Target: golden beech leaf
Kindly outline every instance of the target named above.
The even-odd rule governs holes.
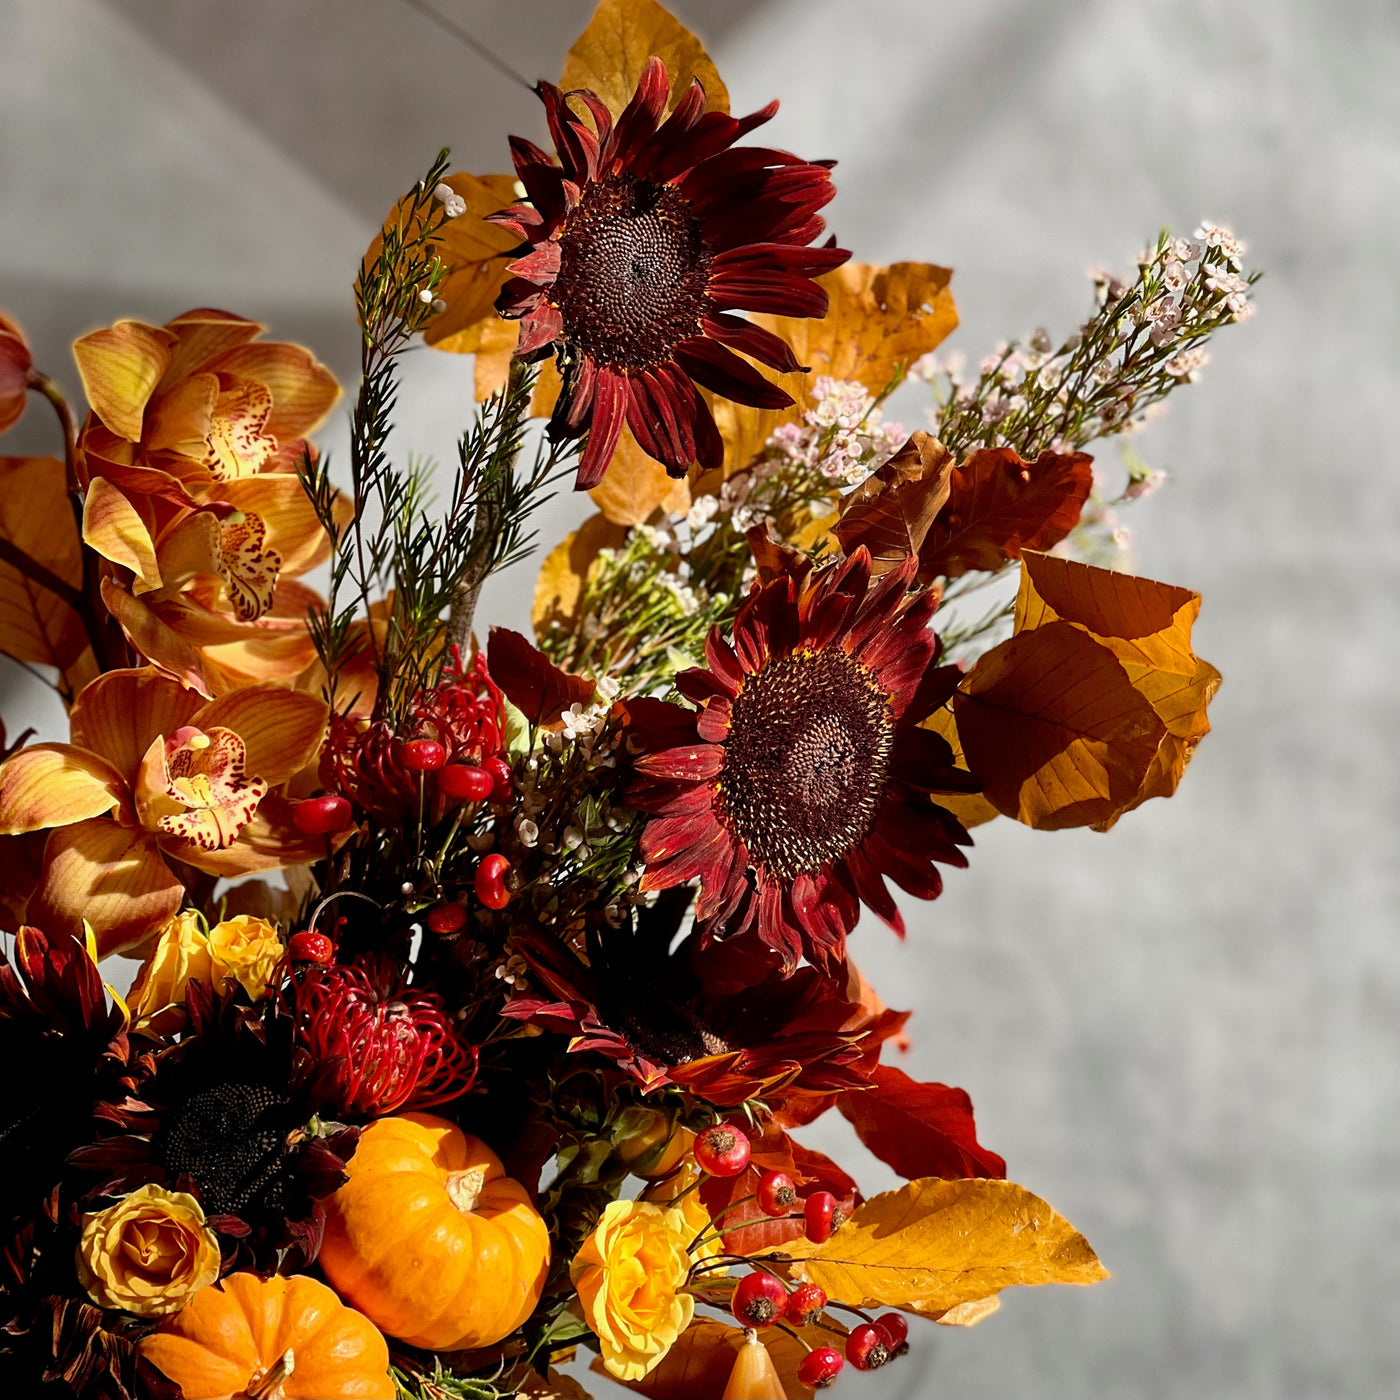
[[[603,514],[595,514],[557,545],[543,561],[536,582],[532,611],[532,623],[537,639],[542,641],[553,624],[566,628],[572,623],[585,580],[600,549],[621,547],[626,535],[625,528],[610,521]]]
[[[975,1326],[1000,1309],[1000,1296],[993,1296],[989,1298],[958,1305],[941,1314],[934,1316],[932,1320],[944,1325],[966,1327]]]
[[[931,800],[952,813],[968,829],[994,819],[1000,815],[996,807],[981,793],[965,794],[948,794],[941,793],[931,795]],[[945,707],[928,717],[920,726],[938,734],[948,742],[953,752],[955,766],[966,771],[968,766],[952,711]]]
[[[636,1382],[616,1382],[652,1400],[694,1400],[698,1397],[717,1397],[723,1394],[740,1347],[744,1345],[744,1330],[698,1315],[653,1371]],[[797,1370],[808,1351],[796,1337],[773,1328],[764,1330],[763,1339],[789,1400],[811,1400],[814,1391],[797,1380]],[[802,1334],[809,1346],[831,1345],[831,1334],[807,1327]],[[591,1368],[596,1374],[607,1375],[600,1360],[593,1360]]]
[[[871,552],[873,574],[879,576],[898,566],[911,555],[917,554],[929,529],[948,497],[952,458],[947,448],[928,432],[916,431],[894,456],[840,502],[839,519],[832,530],[847,556],[863,545]]]
[[[1207,709],[1221,682],[1220,672],[1192,652],[1191,632],[1200,608],[1200,596],[1189,590],[1048,555],[1026,552],[1014,616],[1018,632],[1063,619],[1089,633],[1114,653],[1135,689],[1148,701],[1167,732],[1133,799],[1116,812],[1094,823],[1095,830],[1107,830],[1123,813],[1156,796],[1173,794],[1199,741],[1209,732]]]
[[[68,497],[64,464],[55,458],[0,458],[0,537],[75,591],[82,585],[81,544]],[[77,667],[89,645],[81,617],[69,603],[0,554],[0,651],[20,661],[53,666],[64,672]]]
[[[709,111],[729,111],[728,92],[700,40],[654,0],[601,0],[590,22],[566,55],[561,81],[564,92],[586,88],[600,96],[616,120],[631,99],[648,60],[654,56],[664,61],[673,83],[668,108],[687,90],[693,78],[698,78],[705,91]]]
[[[506,385],[511,361],[519,338],[519,322],[502,320],[494,315],[479,323],[459,345],[438,347],[473,351],[476,356],[474,367],[474,396],[481,403]],[[540,365],[528,412],[529,417],[548,417],[552,412],[562,387],[562,381],[553,359],[545,359]]]
[[[980,658],[953,698],[953,714],[967,764],[982,782],[984,796],[1001,812],[1042,830],[1087,825],[1107,820],[1133,800],[1149,770],[1166,730],[1147,699],[1135,688],[1113,651],[1082,629],[1058,621],[1018,633]]]
[[[820,1286],[832,1297],[854,1306],[903,1308],[925,1314],[947,1314],[950,1309],[978,1302],[1011,1285],[1091,1284],[1109,1276],[1086,1240],[1046,1202],[1008,1180],[923,1178],[867,1201],[822,1245],[799,1240],[787,1248],[795,1257],[793,1276]]]
[[[633,525],[646,522],[658,508],[669,514],[684,514],[691,505],[689,478],[673,479],[668,475],[664,466],[644,452],[637,444],[629,429],[624,428],[615,453],[602,482],[589,492],[593,502],[608,519],[620,525]]]
[[[883,392],[903,369],[942,342],[957,325],[957,314],[949,287],[951,270],[924,263],[900,263],[887,266],[847,264],[818,279],[831,298],[827,315],[820,320],[755,314],[748,318],[779,335],[791,345],[797,360],[812,372],[772,376],[796,401],[790,409],[759,410],[707,395],[726,447],[725,476],[746,467],[780,423],[798,418],[812,405],[815,378],[822,375],[859,382],[874,395]]]

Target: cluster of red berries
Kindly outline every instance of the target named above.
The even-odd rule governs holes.
[[[832,1383],[847,1361],[859,1371],[874,1370],[907,1351],[907,1322],[900,1313],[891,1312],[874,1319],[867,1318],[846,1335],[844,1354],[830,1345],[811,1349],[798,1368],[798,1377],[804,1386],[820,1389]],[[731,1298],[731,1312],[743,1326],[760,1329],[783,1321],[799,1330],[819,1321],[829,1301],[823,1288],[807,1282],[791,1288],[778,1276],[757,1267],[738,1282]],[[802,1201],[792,1177],[782,1171],[764,1170],[759,1177],[754,1197],[765,1214],[776,1219],[796,1216],[800,1204],[805,1236],[814,1243],[825,1243],[846,1219],[835,1196],[829,1191],[816,1191]],[[735,1177],[749,1168],[752,1147],[745,1133],[729,1124],[718,1124],[699,1133],[692,1148],[697,1165],[713,1177]]]

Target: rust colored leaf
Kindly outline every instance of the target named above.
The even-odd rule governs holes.
[[[1022,631],[980,658],[953,699],[953,714],[969,767],[982,780],[984,796],[1000,811],[1036,828],[1053,829],[1104,822],[1132,801],[1149,770],[1166,730],[1146,698],[1133,685],[1113,651],[1083,630],[1063,621]]]
[[[1090,1284],[1108,1276],[1087,1241],[1046,1202],[1012,1182],[992,1180],[945,1180],[925,1178],[871,1199],[821,1246],[802,1240],[788,1248],[799,1261],[792,1266],[795,1277],[821,1285],[829,1296],[861,1308],[900,1307],[931,1315],[990,1297],[1009,1285]]]
[[[652,1372],[637,1382],[616,1382],[652,1400],[694,1400],[698,1397],[716,1397],[723,1394],[737,1354],[744,1341],[744,1330],[698,1315]],[[807,1347],[795,1337],[774,1328],[768,1328],[762,1339],[778,1372],[789,1400],[810,1400],[815,1393],[797,1379],[797,1370],[807,1353],[807,1348],[830,1344],[831,1334],[810,1327],[802,1330]],[[600,1359],[595,1359],[590,1370],[599,1375],[606,1375]]]
[[[1091,458],[1084,454],[1043,453],[1029,464],[1008,448],[978,450],[952,472],[946,505],[928,532],[921,551],[920,578],[926,580],[940,576],[955,577],[970,570],[995,570],[1009,559],[1019,558],[1023,550],[1045,550],[1064,538],[1077,523],[1092,486]]]
[[[569,628],[573,623],[585,581],[600,549],[621,547],[627,532],[601,514],[595,514],[569,535],[545,557],[537,577],[532,608],[532,621],[537,639],[542,640],[551,627]]]
[[[520,634],[509,629],[494,627],[490,632],[487,655],[490,674],[513,704],[533,723],[549,727],[559,725],[561,713],[576,703],[585,706],[592,702],[595,689],[593,681],[566,672],[555,666]]]
[[[697,77],[705,91],[709,110],[728,112],[728,93],[700,40],[654,0],[601,0],[590,22],[566,55],[560,86],[566,91],[585,88],[600,96],[616,120],[630,100],[649,59],[654,56],[664,61],[672,81],[670,107]]]
[[[707,395],[726,446],[725,476],[745,468],[781,422],[798,419],[813,403],[813,385],[817,375],[861,382],[873,395],[883,392],[913,361],[934,348],[957,326],[957,315],[949,285],[951,270],[924,263],[900,263],[887,266],[847,264],[818,279],[831,298],[827,315],[819,320],[755,314],[749,317],[789,342],[799,363],[812,372],[770,376],[796,400],[793,408],[761,411]]]
[[[58,582],[75,591],[82,582],[81,545],[68,498],[64,464],[52,457],[22,458],[0,458],[0,537],[36,563]],[[88,645],[81,618],[69,602],[38,581],[17,564],[0,555],[0,651],[23,662],[51,665],[65,672],[81,659]]]
[[[971,1100],[965,1091],[940,1084],[917,1082],[896,1067],[879,1065],[874,1071],[870,1089],[843,1093],[837,1100],[838,1111],[851,1122],[864,1145],[902,1176],[911,1180],[922,1177],[1005,1177],[1005,1160],[978,1144]]]
[[[919,431],[878,471],[841,500],[839,519],[833,530],[846,556],[862,545],[871,553],[873,573],[878,576],[898,566],[908,557],[919,552],[932,523],[948,499],[952,466],[950,452],[931,434]]]

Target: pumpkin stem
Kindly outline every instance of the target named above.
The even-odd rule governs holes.
[[[295,1368],[294,1351],[289,1347],[272,1367],[253,1380],[245,1393],[249,1400],[280,1400],[282,1382],[291,1376]]]
[[[458,1210],[465,1214],[474,1210],[483,1191],[486,1179],[485,1167],[477,1166],[448,1174],[444,1184],[449,1197]]]

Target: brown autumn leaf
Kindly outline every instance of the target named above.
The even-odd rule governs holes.
[[[658,508],[669,514],[684,514],[692,504],[689,478],[673,479],[668,475],[664,466],[644,452],[637,444],[630,430],[624,427],[614,455],[602,482],[589,493],[594,503],[608,519],[620,525],[633,525],[646,522]]]
[[[879,576],[900,565],[908,556],[918,553],[930,527],[948,498],[952,463],[948,449],[931,434],[917,430],[894,456],[857,488],[842,499],[833,532],[846,556],[862,545],[871,553],[873,575]]]
[[[668,110],[697,77],[705,90],[709,111],[729,111],[728,91],[699,39],[654,0],[601,0],[590,22],[566,55],[560,86],[566,91],[587,88],[602,98],[616,120],[631,99],[648,60],[654,56],[663,60],[673,82]]]
[[[532,610],[532,623],[537,639],[542,641],[552,625],[567,628],[572,624],[585,581],[600,549],[621,547],[627,534],[624,527],[613,523],[600,513],[590,517],[547,555],[541,566],[536,582]]]
[[[809,367],[811,372],[769,376],[795,398],[794,406],[781,410],[754,409],[707,395],[726,447],[725,477],[746,467],[780,423],[796,419],[812,405],[815,377],[822,375],[859,382],[875,395],[885,390],[901,371],[942,342],[957,325],[957,314],[949,287],[952,271],[925,263],[900,263],[884,266],[849,263],[818,279],[831,298],[827,315],[821,320],[754,314],[748,318],[788,341],[799,363]]]
[[[448,304],[446,310],[429,322],[423,336],[426,343],[444,351],[466,353],[478,350],[483,323],[497,319],[493,304],[506,278],[507,256],[520,242],[511,232],[484,220],[515,201],[515,175],[499,174],[477,177],[465,171],[446,176],[445,181],[466,203],[466,212],[444,223],[435,241],[436,251],[450,270],[437,295]]]
[[[931,800],[953,814],[968,829],[992,820],[1002,815],[982,793],[931,793]],[[969,768],[961,743],[951,708],[944,707],[927,718],[920,727],[932,730],[948,742],[953,752],[955,766],[965,771]]]
[[[1008,448],[978,450],[952,471],[946,504],[928,532],[921,551],[920,578],[955,577],[970,570],[996,570],[1007,560],[1019,558],[1023,550],[1046,550],[1064,538],[1077,523],[1092,486],[1091,458],[1087,454],[1045,452],[1029,464]]]
[[[1094,823],[1095,829],[1106,830],[1125,812],[1156,796],[1170,796],[1175,790],[1198,743],[1210,729],[1206,711],[1222,680],[1217,669],[1194,655],[1190,635],[1200,607],[1200,595],[1185,589],[1042,554],[1025,554],[1015,616],[1018,631],[1063,619],[1089,633],[1115,653],[1133,687],[1148,701],[1167,731],[1134,797],[1118,811]]]
[[[594,681],[567,672],[554,665],[519,633],[502,627],[492,627],[489,633],[487,655],[490,673],[507,697],[524,715],[529,722],[547,728],[560,726],[562,713],[575,704],[586,706],[591,703],[596,687]]]
[[[953,714],[968,765],[983,783],[983,794],[998,810],[1034,827],[1050,830],[1104,821],[1132,801],[1149,770],[1166,730],[1146,698],[1135,688],[1114,653],[1081,628],[1059,621],[1018,633],[980,658],[953,698]]]
[[[698,1397],[722,1396],[739,1349],[744,1343],[744,1330],[709,1318],[697,1316],[654,1370],[637,1382],[616,1382],[652,1400],[694,1400]],[[782,1380],[784,1393],[792,1400],[810,1400],[815,1392],[798,1381],[797,1370],[807,1353],[807,1348],[830,1344],[831,1334],[812,1327],[801,1330],[807,1346],[791,1335],[773,1327],[764,1331],[762,1339]],[[600,1358],[590,1364],[594,1374],[607,1375]]]
[[[551,1367],[544,1378],[532,1370],[521,1385],[518,1394],[531,1400],[592,1400],[591,1395],[578,1379]]]
[[[483,402],[506,385],[511,361],[519,338],[520,322],[503,320],[494,314],[478,324],[459,344],[457,348],[474,350],[474,396],[477,402]],[[527,411],[529,418],[550,417],[562,388],[562,380],[554,360],[546,359],[538,363],[538,374]]]
[[[820,1285],[830,1297],[864,1308],[899,1307],[929,1315],[985,1299],[1012,1285],[1091,1284],[1108,1276],[1088,1242],[1046,1202],[1008,1180],[923,1178],[869,1200],[822,1245],[802,1240],[790,1246],[794,1277]]]
[[[51,457],[0,457],[0,539],[20,550],[58,580],[76,590],[82,583],[81,544],[67,494],[65,464]],[[80,615],[69,603],[0,554],[0,651],[22,662],[52,666],[63,672],[79,667],[89,643]]]

